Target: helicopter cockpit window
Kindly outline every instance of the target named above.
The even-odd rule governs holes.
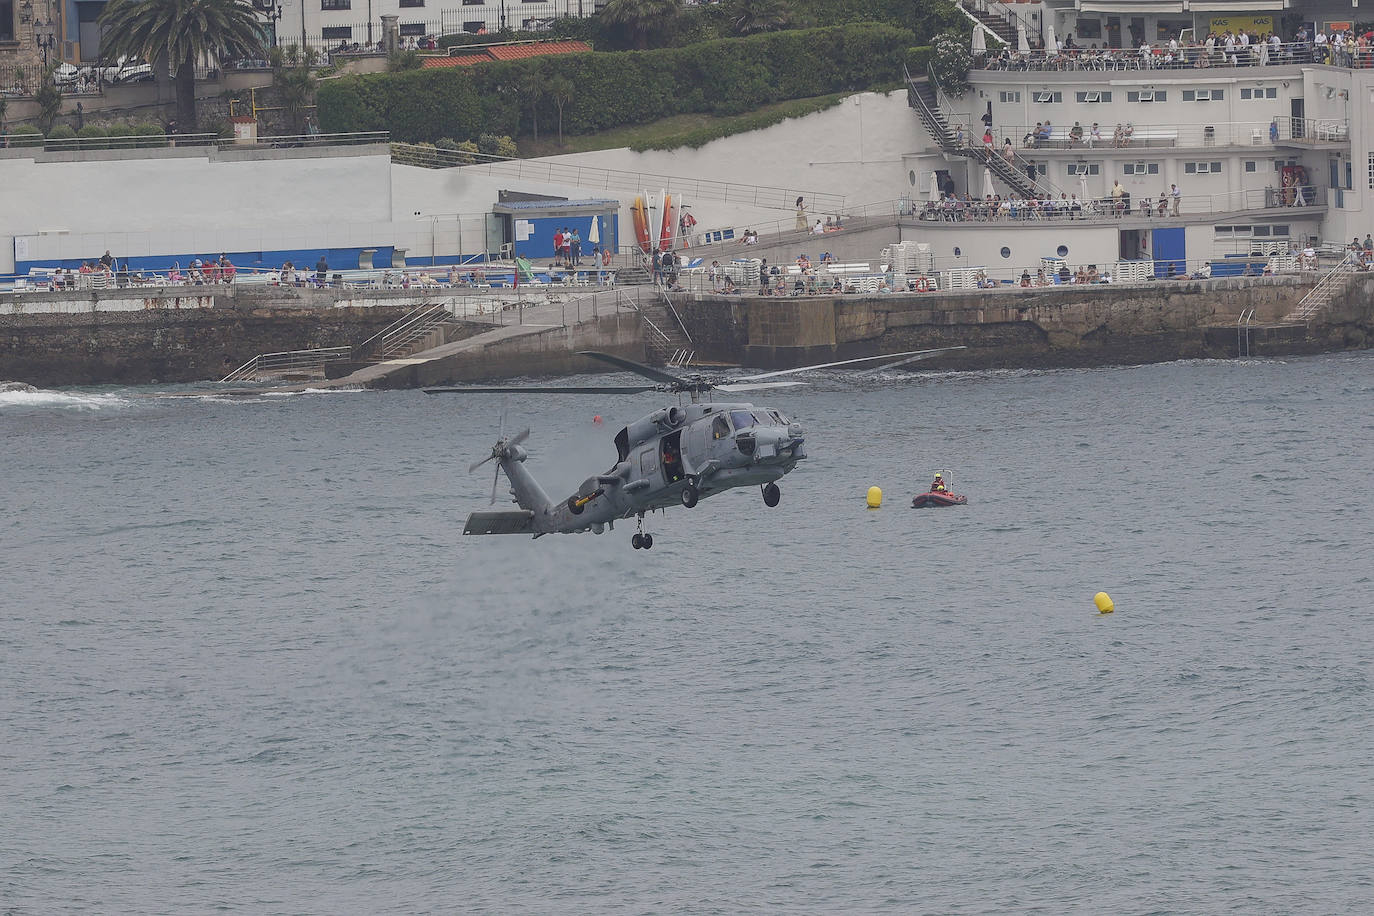
[[[769,413],[777,425],[787,426],[788,422],[784,415],[782,415],[778,410],[770,410]]]
[[[765,411],[755,411],[753,414],[756,426],[769,426],[774,425],[774,420],[770,413]]]
[[[724,415],[717,415],[712,422],[712,431],[713,439],[719,439],[728,438],[730,431],[729,425]]]
[[[730,418],[736,430],[748,428],[755,425],[755,421],[753,416],[750,412],[741,410],[730,411]]]

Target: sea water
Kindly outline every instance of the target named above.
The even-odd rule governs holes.
[[[1081,371],[842,376],[755,397],[804,423],[810,457],[784,480],[777,509],[746,488],[651,516],[652,551],[630,549],[631,521],[604,535],[462,538],[465,513],[488,504],[492,465],[466,472],[504,430],[532,427],[528,466],[556,499],[614,462],[613,431],[662,404],[661,396],[439,397],[403,392],[160,398],[150,389],[0,394],[0,790],[0,912],[643,913],[1368,912],[1374,905],[1374,780],[1370,777],[1373,353],[1277,361],[1199,362]],[[908,502],[939,468],[970,501],[964,508],[912,510]],[[1117,612],[1099,616],[1092,595],[1105,589]],[[863,505],[870,484],[886,491],[880,511]]]

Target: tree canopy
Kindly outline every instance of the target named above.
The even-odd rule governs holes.
[[[197,62],[215,63],[243,56],[264,57],[263,27],[251,4],[245,0],[110,0],[99,19],[104,31],[100,55],[109,61],[124,56],[142,58],[154,66],[155,72],[170,65],[175,68],[177,116],[181,130],[195,130],[196,120],[194,77]]]

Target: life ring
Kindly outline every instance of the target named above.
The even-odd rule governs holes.
[[[929,291],[928,279],[923,276],[916,281],[915,290],[919,292],[925,292]]]

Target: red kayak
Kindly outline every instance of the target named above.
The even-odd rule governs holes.
[[[935,507],[943,507],[967,504],[967,497],[946,492],[931,491],[916,495],[913,499],[912,506],[916,508]]]

